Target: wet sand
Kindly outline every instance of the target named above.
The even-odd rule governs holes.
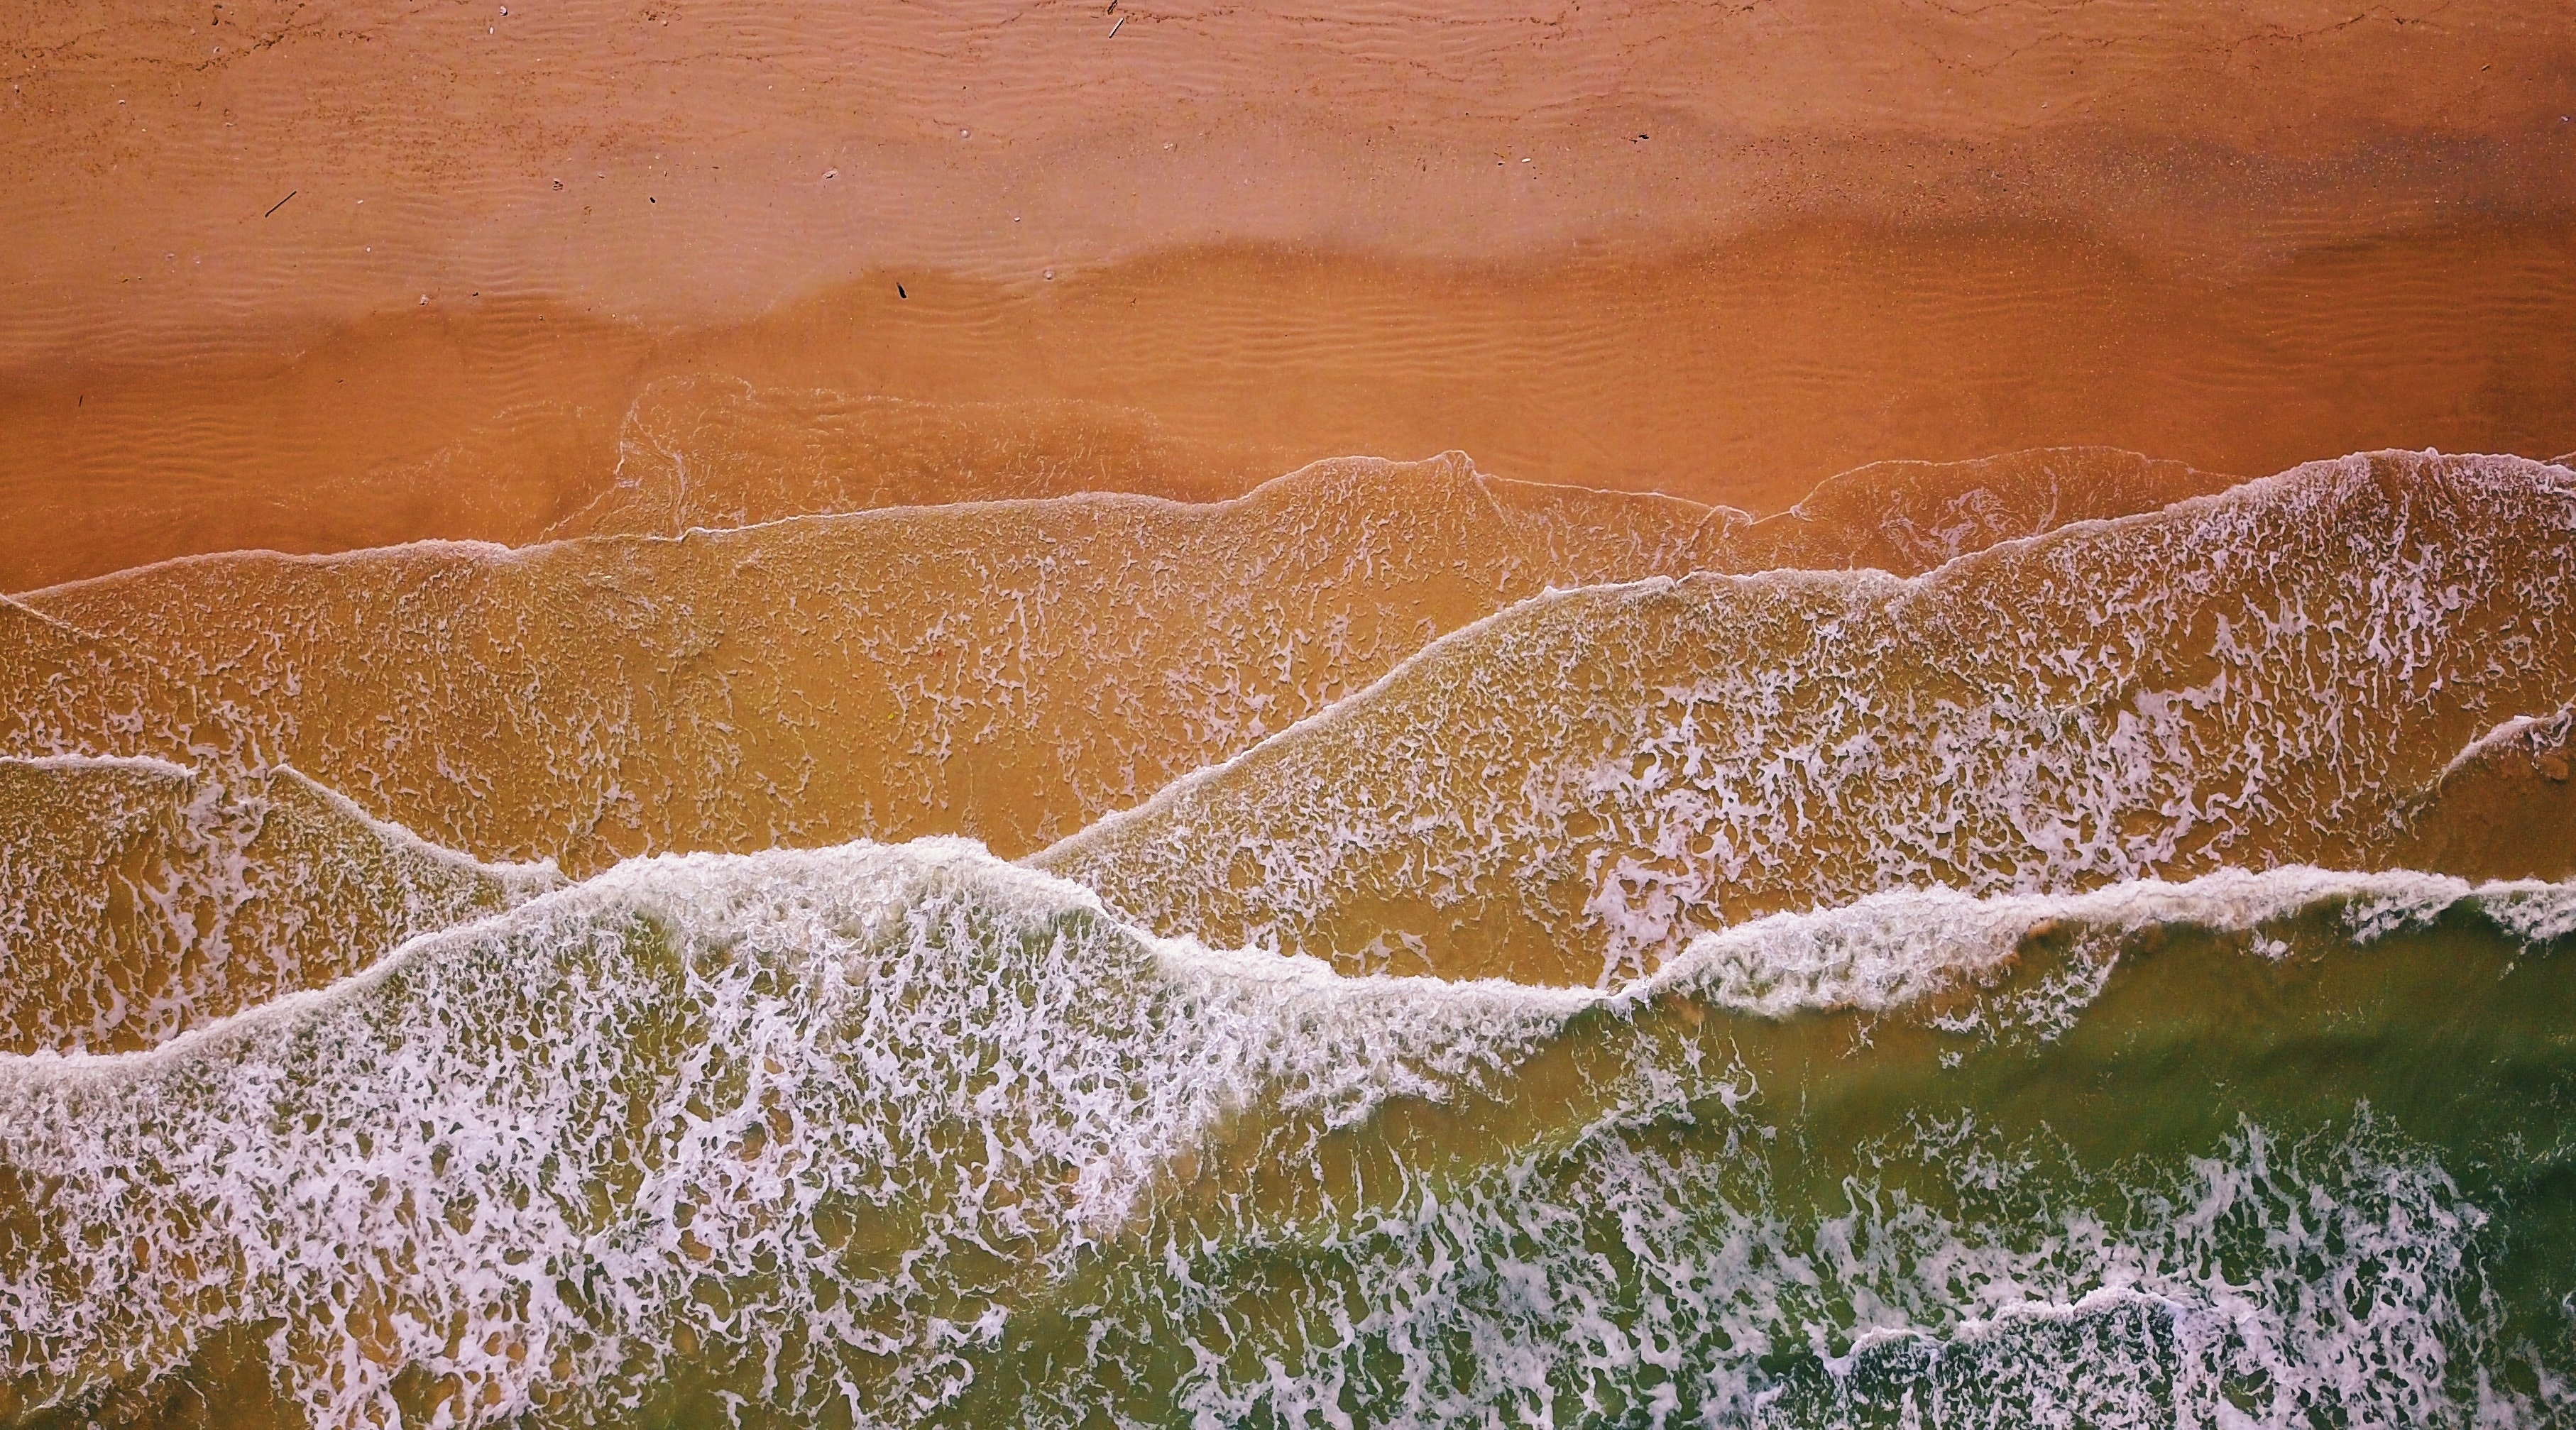
[[[732,427],[728,474],[764,509],[1105,487],[1220,496],[1319,456],[1470,450],[1488,471],[1777,509],[1829,474],[1878,458],[1953,459],[2045,444],[2108,443],[2243,473],[2392,444],[2549,454],[2576,441],[2576,19],[2509,2],[2349,11],[2301,0],[2225,16],[1832,1],[1727,12],[1651,3],[1608,15],[1484,6],[1464,15],[1145,3],[848,10],[574,2],[301,8],[263,1],[172,12],[123,3],[0,19],[10,70],[0,206],[30,216],[0,258],[0,500],[25,517],[0,536],[0,589],[19,590],[194,550],[336,550],[428,536],[534,540],[613,487],[638,400],[669,378],[740,378],[788,410],[885,397],[941,405],[835,451]]]
[[[29,520],[0,533],[0,589],[22,590],[190,552],[258,547],[308,553],[443,536],[523,543],[557,530],[655,458],[693,463],[699,484],[741,489],[706,511],[759,517],[852,506],[1108,488],[1208,499],[1325,455],[1467,450],[1494,473],[1778,510],[1836,471],[1885,458],[1956,459],[2039,445],[2113,444],[2237,473],[2274,471],[2318,453],[2397,446],[2550,454],[2576,443],[2576,224],[2464,225],[2327,247],[2227,275],[2177,266],[2079,231],[2028,224],[1911,229],[1818,222],[1649,258],[1612,253],[1456,263],[1240,247],[1157,255],[1030,286],[931,274],[878,275],[727,325],[663,331],[523,299],[378,314],[288,356],[23,369],[0,382],[0,494]],[[919,405],[828,429],[816,414],[873,397]],[[668,385],[687,378],[731,379],[690,396]],[[728,405],[718,432],[699,409]]]
[[[1434,13],[1380,2],[1325,11],[1192,0],[883,7],[705,6],[680,0],[476,0],[428,8],[363,0],[321,14],[289,0],[216,0],[187,10],[113,0],[1,19],[13,137],[0,176],[11,213],[46,215],[0,264],[19,301],[0,323],[0,357],[252,342],[283,324],[505,291],[663,323],[721,319],[884,268],[1023,280],[1155,249],[1215,242],[1355,247],[1443,259],[1524,256],[1589,239],[1699,239],[1789,217],[2057,218],[2216,258],[2418,226],[2446,211],[2564,212],[2576,138],[2556,128],[2576,87],[2576,29],[2562,9],[2501,0],[2354,8],[2327,0],[2275,0],[2250,12],[1825,0],[1732,10],[1653,2],[1602,14],[1500,3]]]

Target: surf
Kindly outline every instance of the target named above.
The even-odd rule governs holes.
[[[1095,894],[951,840],[642,861],[405,946],[366,972],[217,1021],[142,1053],[0,1058],[9,1414],[102,1414],[184,1386],[229,1394],[268,1384],[311,1423],[685,1423],[715,1413],[766,1423],[1071,1423],[1100,1404],[1145,1421],[1449,1423],[1488,1414],[1848,1425],[1975,1402],[2121,1425],[2327,1417],[2435,1424],[2564,1414],[2562,1137],[2576,1071],[2575,886],[2292,869],[2058,896],[1893,895],[1710,936],[1655,977],[1610,990],[1338,973],[1322,961],[1166,939],[1116,919]],[[224,1383],[213,1350],[260,1326],[246,1380]],[[27,1237],[31,1214],[97,1235]]]
[[[1958,470],[1877,471],[1780,518],[1499,481],[1462,462],[1331,465],[1216,506],[1102,497],[791,518],[730,532],[181,562],[7,603],[0,994],[16,1041],[0,1055],[0,1422],[177,1421],[203,1403],[296,1425],[1139,1424],[2550,1424],[2571,1416],[2569,1114],[2576,1109],[2576,884],[2545,832],[2566,815],[2565,582],[2576,511],[2566,469],[2505,458],[2369,453],[2235,486],[2116,456],[2058,453]],[[949,743],[875,735],[855,697],[755,719],[736,677],[868,672],[883,640],[920,644]],[[987,569],[867,564],[927,529],[1027,564],[1035,602]],[[1273,628],[1345,632],[1330,661],[1264,656]],[[1195,602],[1204,646],[1151,651],[1137,632]],[[818,846],[617,855],[634,840]],[[1174,717],[1223,684],[1226,719]],[[1126,782],[1072,776],[1109,747]],[[958,833],[1019,808],[993,845]]]

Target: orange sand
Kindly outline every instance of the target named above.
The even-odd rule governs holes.
[[[664,333],[519,301],[381,314],[281,361],[249,357],[20,373],[0,398],[0,494],[29,519],[0,530],[0,589],[20,590],[188,552],[244,548],[335,550],[434,536],[530,541],[578,512],[616,479],[621,429],[651,382],[689,373],[737,376],[761,396],[717,433],[686,423],[671,441],[700,449],[706,480],[772,488],[835,471],[814,500],[734,503],[751,514],[1101,487],[1215,497],[1322,455],[1468,449],[1488,471],[1777,510],[1835,471],[1886,457],[1953,459],[2037,445],[2112,444],[2242,473],[2275,470],[2316,454],[2388,446],[2551,453],[2576,443],[2576,225],[2460,228],[2319,249],[2229,275],[2178,269],[2081,233],[2030,225],[1918,231],[1817,223],[1665,256],[1450,263],[1232,249],[1148,257],[1024,290],[933,274],[866,280],[727,326]],[[878,394],[932,404],[894,434],[818,432],[815,412]]]
[[[2379,444],[2552,453],[2575,443],[2576,11],[2498,0],[2367,9],[2314,0],[2172,11],[1828,0],[1734,10],[1649,2],[1613,12],[1147,3],[860,7],[563,1],[155,6],[112,0],[0,15],[5,55],[0,334],[0,589],[17,590],[177,553],[247,546],[326,550],[439,534],[522,541],[580,511],[616,479],[620,427],[653,379],[733,375],[806,408],[887,396],[940,405],[829,453],[805,438],[764,470],[758,438],[727,437],[745,504],[904,500],[1093,485],[1217,495],[1320,455],[1469,449],[1494,472],[1774,507],[1855,463],[2102,441],[2241,472]]]

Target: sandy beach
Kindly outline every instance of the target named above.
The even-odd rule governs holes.
[[[0,21],[0,1430],[1724,1426],[1763,1430],[2576,1425],[2576,7],[2567,0],[1361,0],[16,0]]]
[[[944,422],[1044,458],[1057,483],[1222,494],[1325,455],[1469,449],[1488,471],[1774,508],[1857,463],[2100,442],[2252,474],[2320,453],[2393,446],[2556,454],[2576,436],[2576,21],[2515,3],[2346,11],[2308,2],[2152,19],[2089,8],[1862,3],[1548,11],[1004,5],[836,9],[534,4],[28,9],[0,26],[12,62],[0,204],[45,218],[1,255],[0,492],[28,521],[0,538],[0,589],[19,590],[195,550],[328,550],[432,536],[535,540],[616,481],[621,431],[654,381],[711,375],[773,391],[956,406]]]

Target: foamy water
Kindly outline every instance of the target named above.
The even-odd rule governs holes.
[[[199,1409],[308,1425],[2555,1425],[2576,1416],[2576,1203],[2565,1192],[2576,1096],[2567,603],[2576,557],[2576,472],[2513,458],[2367,453],[2242,484],[2098,449],[1853,473],[1783,517],[1497,479],[1465,461],[1323,463],[1221,504],[1096,495],[811,515],[703,530],[666,464],[597,510],[604,534],[522,548],[432,543],[329,557],[212,555],[25,594],[0,617],[0,1423],[186,1423]]]
[[[1233,501],[1199,505],[1112,494],[797,517],[746,528],[556,542],[529,548],[433,542],[332,557],[213,555],[26,594],[0,610],[0,753],[118,753],[249,768],[288,763],[437,842],[495,860],[555,859],[586,873],[627,854],[963,831],[1013,855],[1051,841],[1328,706],[1440,635],[1543,590],[1687,571],[1871,560],[1907,565],[2078,518],[2147,508],[2214,483],[2206,474],[2125,454],[2075,451],[1932,468],[1873,506],[1856,501],[1762,524],[1733,509],[1484,478],[1461,453],[1421,463],[1321,462]]]
[[[9,1050],[122,1050],[149,1046],[199,1023],[357,971],[416,933],[469,920],[562,884],[551,866],[484,867],[365,815],[346,799],[285,768],[230,784],[152,758],[0,757],[0,1022]]]
[[[2576,1424],[2576,4],[2510,0],[2234,5],[1627,0],[1615,5],[779,0],[27,0],[0,12],[0,1430],[2559,1430]]]
[[[2381,861],[2444,813],[2432,787],[2505,716],[2556,710],[2570,686],[2567,571],[2576,563],[2576,487],[2565,468],[2504,459],[2381,454],[2316,465],[2153,513],[2077,526],[1963,557],[1908,581],[1877,572],[1700,576],[1552,593],[1445,637],[1351,700],[1038,856],[1154,927],[1401,966],[1590,982],[1650,969],[1704,927],[1908,885],[2036,891],[2232,865]]]
[[[2318,1050],[2303,1021],[2364,1022],[2402,1040],[2500,1001],[2571,995],[2552,948],[2576,929],[2576,888],[2293,870],[2056,898],[1893,897],[1706,938],[1654,981],[1610,992],[1334,974],[1318,963],[1169,942],[1116,922],[1087,891],[940,841],[795,854],[640,861],[495,918],[415,940],[365,973],[123,1057],[15,1057],[0,1066],[0,1162],[46,1218],[96,1235],[19,1242],[4,1292],[23,1408],[173,1371],[221,1324],[265,1324],[280,1392],[325,1422],[623,1419],[667,1400],[878,1423],[1048,1421],[1119,1402],[1146,1418],[1321,1418],[1354,1403],[1382,1422],[1443,1423],[1517,1405],[1838,1421],[1965,1377],[1997,1405],[2079,1404],[2115,1422],[2217,1421],[2252,1385],[2273,1414],[2445,1419],[2482,1354],[2563,1376],[2565,1356],[2482,1283],[2516,1207],[2449,1153],[2470,1130],[2405,1130],[2364,1109],[2315,1127],[2279,1108],[2105,1161],[1971,1095],[2155,1013],[2118,980],[2142,933],[2171,930],[2205,949],[2159,949],[2215,1008],[2244,983],[2273,983],[2281,1009],[2193,1041],[2212,1066],[2150,1077],[2145,1096]],[[2335,987],[2426,963],[2490,969],[2431,1009]],[[1778,1158],[1831,1128],[1839,1193]],[[2565,1412],[2559,1379],[2488,1392],[2515,1415]],[[1876,1052],[1825,1053],[1849,1007],[1886,1020]],[[2028,967],[2004,976],[2000,953],[2042,939],[2081,946]],[[2507,1136],[2542,1132],[2550,1114],[2494,1108]],[[2531,1007],[2499,1022],[2560,1046]]]

